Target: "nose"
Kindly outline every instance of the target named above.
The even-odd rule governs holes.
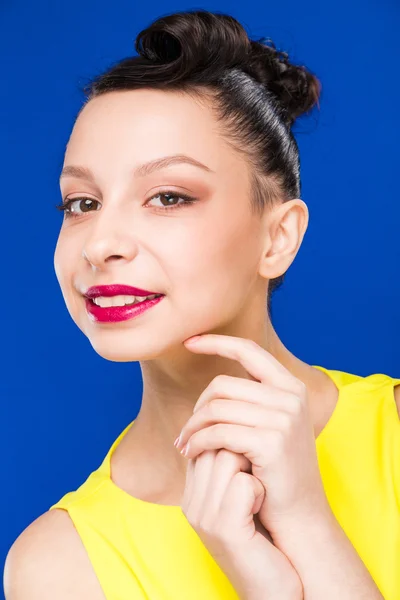
[[[126,225],[112,221],[109,219],[99,218],[96,223],[95,227],[88,237],[82,250],[82,256],[91,266],[95,270],[105,270],[109,264],[117,261],[121,261],[129,262],[134,258],[137,252],[137,245],[133,237],[126,229]]]

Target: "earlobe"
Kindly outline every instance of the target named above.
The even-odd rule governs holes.
[[[309,218],[309,213],[308,208],[304,201],[300,199],[294,199],[278,205],[274,210],[269,221],[269,233],[267,246],[260,266],[260,275],[267,279],[272,279],[281,276],[287,271],[294,259],[300,247],[307,229]]]

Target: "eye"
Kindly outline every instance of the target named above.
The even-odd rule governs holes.
[[[79,198],[67,199],[61,204],[55,207],[59,210],[64,211],[67,217],[72,216],[79,215],[84,213],[93,211],[93,207],[96,203],[99,207],[94,210],[98,210],[100,205],[99,201],[86,197],[77,197]]]
[[[175,192],[169,191],[160,192],[149,199],[145,204],[146,206],[155,199],[167,199],[167,204],[163,204],[161,201],[161,206],[155,206],[155,208],[160,208],[164,210],[179,208],[195,203],[197,199],[187,195]],[[171,204],[171,200],[173,201],[180,200],[184,200],[179,204]]]
[[[85,213],[92,212],[99,209],[101,205],[99,201],[88,197],[78,197],[71,199],[65,199],[62,204],[55,206],[59,210],[64,211],[66,218],[75,217],[79,217]],[[189,205],[191,205],[198,201],[198,199],[184,194],[170,191],[164,191],[152,196],[145,204],[146,207],[150,202],[156,199],[167,199],[167,204],[161,203],[161,206],[152,206],[156,209],[160,209],[162,213],[168,210],[179,209]],[[172,204],[171,201],[174,202],[177,200],[182,200],[182,202]]]

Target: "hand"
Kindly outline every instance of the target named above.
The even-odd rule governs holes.
[[[305,385],[297,379],[269,353],[251,340],[221,335],[208,334],[199,337],[192,345],[188,339],[184,345],[193,352],[221,355],[239,361],[256,381],[223,375],[219,375],[208,385],[199,398],[192,415],[182,430],[178,447],[186,446],[188,459],[193,459],[206,450],[217,450],[223,448],[243,455],[251,462],[253,475],[263,484],[266,494],[259,512],[260,522],[270,532],[275,545],[279,547],[280,538],[293,523],[317,517],[327,518],[332,515],[324,490],[319,469],[313,427],[310,416]]]
[[[185,489],[181,507],[187,519],[217,563],[226,575],[238,594],[241,600],[303,600],[303,593],[301,581],[290,562],[267,538],[268,532],[262,533],[262,526],[256,529],[255,516],[264,500],[265,490],[260,481],[250,474],[251,464],[244,456],[225,450],[206,450],[194,459],[189,459]]]

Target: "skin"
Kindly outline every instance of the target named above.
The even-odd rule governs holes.
[[[200,395],[219,374],[257,381],[245,364],[216,349],[194,353],[183,342],[196,334],[213,334],[253,341],[261,351],[277,360],[293,379],[302,383],[311,431],[317,436],[327,423],[335,407],[339,392],[329,377],[294,356],[281,342],[266,312],[268,281],[286,272],[298,252],[308,225],[308,208],[300,198],[268,208],[261,217],[252,214],[249,204],[250,165],[227,141],[207,104],[175,91],[138,90],[110,93],[91,100],[79,114],[67,146],[63,167],[74,165],[90,168],[94,180],[65,175],[60,182],[62,198],[88,197],[98,201],[100,209],[63,220],[53,262],[69,314],[99,355],[114,362],[139,361],[143,380],[142,406],[134,424],[115,451],[112,460],[112,480],[133,496],[152,502],[180,505],[183,497],[189,503],[187,483],[194,474],[188,471],[188,460],[172,445],[190,419]],[[134,320],[111,324],[95,323],[87,316],[83,294],[91,285],[123,283],[167,295],[158,305]],[[7,573],[29,570],[29,576],[19,578],[19,586],[29,585],[29,590],[7,595],[12,600],[32,598],[33,578],[40,578],[41,569],[50,574],[49,563],[65,549],[45,547],[33,573],[28,561],[20,558],[29,546],[43,538],[37,522],[12,551]],[[189,156],[209,167],[207,171],[186,163],[175,164],[144,176],[133,176],[133,169],[149,161],[176,154]],[[356,566],[369,594],[358,598],[375,598],[367,576],[335,527],[321,528],[324,544],[347,548],[346,560]],[[95,585],[79,538],[69,531],[77,581]],[[165,209],[158,195],[163,191],[188,194],[200,199],[196,204],[176,209]],[[45,529],[51,528],[60,538],[70,526],[63,510],[41,517]],[[321,551],[322,537],[315,536],[315,555],[300,569],[306,571]],[[57,584],[62,578],[58,571],[51,593],[64,598]],[[297,556],[296,540],[288,540],[287,549]],[[244,469],[238,463],[231,466],[233,473]],[[255,504],[261,490],[254,485]],[[251,594],[244,590],[242,597],[250,600]],[[235,454],[226,451],[227,461]],[[37,597],[45,598],[42,588]],[[74,588],[74,599],[81,592]],[[19,587],[9,582],[9,589]]]
[[[175,452],[173,442],[191,415],[197,399],[212,379],[220,373],[243,377],[250,377],[242,366],[223,357],[195,356],[182,345],[184,340],[198,333],[218,333],[251,339],[267,350],[307,385],[313,405],[316,430],[321,429],[336,404],[337,390],[328,377],[296,358],[280,341],[266,313],[267,281],[287,271],[300,246],[308,223],[308,212],[304,201],[296,199],[266,211],[262,219],[252,215],[249,206],[249,168],[246,161],[227,144],[209,109],[185,95],[148,90],[103,95],[90,101],[77,119],[66,150],[64,165],[83,165],[93,170],[96,183],[70,177],[61,178],[61,197],[76,198],[83,194],[102,202],[101,210],[85,214],[83,218],[65,220],[61,229],[54,257],[54,266],[67,307],[73,320],[87,337],[98,354],[112,361],[139,361],[143,380],[142,406],[134,425],[113,456],[114,481],[136,496],[161,499],[168,504],[178,504],[185,485],[186,461]],[[159,305],[140,318],[116,324],[92,323],[86,313],[82,292],[93,284],[124,283],[167,295]],[[157,158],[175,154],[187,154],[213,170],[209,173],[188,164],[177,164],[142,178],[132,179],[132,168]],[[159,197],[144,208],[146,200],[168,188],[200,198],[197,204],[173,210],[163,209]],[[154,458],[151,468],[133,459],[150,452]],[[140,490],[134,487],[132,480],[140,481]],[[320,393],[328,399],[321,407]]]
[[[196,352],[224,356],[240,362],[256,381],[223,375],[217,376],[203,392],[194,408],[193,414],[182,430],[176,445],[190,461],[189,475],[185,491],[184,512],[207,546],[212,549],[243,599],[252,600],[263,598],[326,600],[380,600],[382,596],[360,558],[331,511],[323,486],[319,467],[306,387],[265,350],[251,340],[212,334],[207,334],[185,341],[185,346]],[[261,535],[252,518],[254,512],[271,537]],[[239,467],[239,459],[248,459],[249,470]],[[282,581],[291,586],[282,590]]]

